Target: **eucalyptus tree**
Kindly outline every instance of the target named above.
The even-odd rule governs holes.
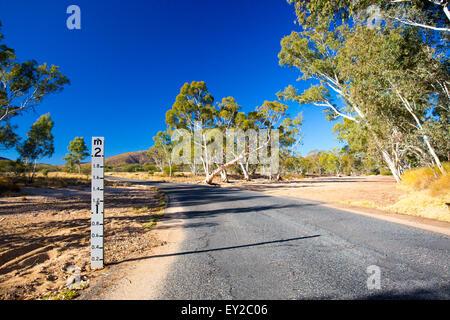
[[[315,80],[312,86],[301,94],[293,87],[289,85],[280,95],[287,99],[291,99],[303,104],[313,104],[325,109],[328,119],[341,119],[347,130],[363,133],[364,141],[369,144],[369,149],[376,149],[399,182],[407,157],[413,154],[434,163],[443,170],[439,158],[429,136],[439,130],[426,131],[429,120],[427,116],[430,110],[435,113],[436,108],[443,108],[440,114],[445,114],[448,109],[448,73],[445,67],[447,62],[437,42],[433,41],[433,37],[422,31],[414,30],[408,25],[396,23],[396,19],[391,19],[383,12],[384,16],[377,16],[378,23],[374,29],[371,23],[369,4],[378,4],[382,10],[393,10],[393,2],[379,1],[341,1],[337,3],[319,0],[299,1],[289,1],[294,4],[298,21],[301,26],[301,31],[292,33],[281,41],[282,48],[279,55],[280,64],[298,68],[304,80]],[[339,129],[345,128],[338,122]],[[409,56],[403,52],[411,52]],[[434,136],[434,140],[441,140]]]
[[[153,161],[155,165],[159,168],[161,172],[164,172],[164,165],[166,161],[166,157],[167,157],[163,150],[162,150],[154,145],[147,151],[147,154]]]
[[[443,72],[441,62],[438,56],[430,55],[429,48],[423,41],[419,33],[411,28],[392,29],[385,32],[379,32],[372,29],[358,27],[354,31],[339,54],[340,72],[350,84],[348,90],[359,105],[363,106],[364,111],[370,115],[372,125],[380,130],[379,136],[388,134],[389,139],[383,139],[391,144],[387,146],[393,150],[396,159],[404,159],[406,154],[413,153],[425,164],[435,165],[443,172],[443,167],[427,132],[425,123],[429,120],[428,115],[437,108],[443,108],[450,111],[450,100],[446,98],[441,99],[437,98],[435,75]],[[364,46],[368,41],[371,46]]]
[[[19,62],[15,54],[15,50],[1,43],[4,35],[0,34],[0,145],[4,148],[12,148],[18,140],[17,136],[14,132],[15,127],[9,123],[10,120],[26,111],[34,108],[40,104],[49,94],[61,91],[65,85],[70,83],[68,79],[60,72],[58,67],[53,65],[49,66],[47,63],[39,64],[34,60]]]
[[[224,135],[223,136],[223,144],[224,150],[226,153],[227,142],[226,140],[232,138],[233,131],[232,129],[236,128],[238,115],[245,114],[239,111],[243,108],[236,102],[236,100],[232,97],[227,97],[222,99],[221,103],[219,103],[217,107],[218,111],[215,118],[215,123],[216,127],[220,129]],[[223,182],[228,182],[227,168],[220,172],[221,176]]]
[[[81,161],[86,158],[89,154],[87,151],[88,150],[83,137],[75,137],[70,143],[68,147],[69,153],[62,159],[66,160],[67,164],[71,167],[75,164],[78,168],[78,173],[81,173]]]
[[[214,124],[214,117],[217,112],[214,106],[214,98],[208,91],[206,84],[202,81],[193,81],[190,83],[185,83],[181,88],[171,109],[166,112],[166,123],[169,129],[174,130],[176,134],[181,130],[187,130],[191,137],[195,137],[191,141],[193,144],[194,155],[185,155],[188,159],[191,166],[191,171],[195,172],[195,168],[200,162],[206,175],[210,172],[210,165],[207,145],[208,141],[206,136],[208,128],[213,128]]]
[[[164,171],[164,164],[166,164],[169,169],[169,176],[172,176],[173,162],[172,152],[173,148],[173,143],[171,140],[172,135],[170,130],[165,131],[159,131],[155,137],[153,137],[154,143],[153,149],[150,153],[150,155],[154,160],[156,164],[160,167],[161,171]]]
[[[300,24],[307,23],[331,16],[336,19],[345,20],[353,16],[364,16],[368,24],[378,23],[381,21],[373,21],[381,19],[416,27],[441,32],[450,32],[450,17],[449,4],[448,0],[360,0],[356,1],[352,0],[341,0],[337,1],[321,0],[287,0],[288,3],[294,4]]]
[[[278,171],[276,175],[276,180],[281,180],[284,167],[287,159],[291,157],[295,154],[296,147],[302,142],[302,134],[300,128],[303,122],[303,116],[300,114],[293,118],[286,117],[278,128],[279,132],[280,148],[280,165]]]
[[[38,118],[36,122],[31,127],[27,134],[27,139],[21,144],[16,147],[21,159],[29,169],[29,181],[32,182],[33,180],[36,168],[37,160],[43,157],[51,156],[54,152],[54,138],[52,132],[54,124],[50,117],[50,114],[45,114]]]
[[[241,112],[237,114],[235,122],[235,132],[241,134],[241,140],[235,142],[238,144],[241,144],[241,148],[245,148],[245,155],[238,161],[238,165],[239,165],[246,181],[250,181],[251,177],[250,173],[251,169],[255,170],[259,166],[255,159],[256,155],[253,151],[258,145],[256,134],[257,130],[261,127],[262,121],[263,121],[262,114],[256,111],[252,111],[247,113]]]

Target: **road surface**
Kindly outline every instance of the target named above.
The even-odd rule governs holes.
[[[151,182],[170,197],[170,206],[183,207],[184,239],[178,252],[168,254],[175,257],[157,297],[161,299],[412,299],[450,299],[450,240],[447,236],[427,231],[323,206],[315,201],[292,199],[268,196],[259,193],[227,188]],[[369,276],[371,288],[367,288]]]

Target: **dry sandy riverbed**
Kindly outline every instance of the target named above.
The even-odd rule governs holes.
[[[90,189],[86,187],[71,187],[62,189],[44,188],[23,188],[28,195],[21,197],[0,198],[0,299],[33,299],[51,296],[64,290],[68,274],[65,269],[68,265],[77,265],[81,270],[81,278],[86,281],[90,281],[106,270],[96,271],[90,269],[89,258],[90,218]],[[159,214],[153,209],[160,207],[163,196],[154,188],[147,186],[117,186],[105,188],[105,252],[105,263],[109,264],[148,254],[149,249],[164,244],[155,235],[150,228],[143,227]]]
[[[352,177],[330,177],[308,178],[296,180],[278,182],[259,179],[248,182],[235,182],[228,184],[222,186],[237,187],[248,190],[263,192],[272,196],[291,197],[310,199],[329,203],[356,202],[371,202],[381,206],[386,206],[394,204],[405,192],[397,188],[395,181],[391,176],[356,176]]]

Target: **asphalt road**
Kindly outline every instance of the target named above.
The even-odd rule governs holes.
[[[170,206],[182,206],[184,210],[184,222],[185,238],[164,283],[159,299],[416,299],[450,299],[450,239],[443,235],[323,206],[313,201],[266,196],[260,193],[216,187],[162,183],[156,183],[158,187],[170,197]],[[367,271],[368,266],[377,266],[380,271],[380,289],[367,287],[367,282],[370,275]]]

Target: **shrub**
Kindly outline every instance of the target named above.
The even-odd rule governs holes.
[[[46,168],[43,169],[39,172],[45,177],[47,177],[49,172],[50,172],[50,170]]]
[[[91,166],[89,165],[85,165],[87,166],[82,166],[81,169],[81,173],[88,175],[92,174],[91,173]]]
[[[18,185],[0,181],[0,196],[14,196],[19,194],[20,192],[20,188]]]
[[[123,167],[123,171],[128,172],[138,172],[142,171],[142,168],[140,164],[128,164]]]
[[[157,171],[157,169],[154,165],[148,164],[144,164],[142,167],[143,171],[146,171],[151,174]]]
[[[418,191],[419,190],[423,190],[427,188],[431,183],[437,179],[437,173],[433,168],[429,167],[421,167],[419,168],[409,169],[404,172],[401,178],[401,185],[406,188]]]
[[[450,191],[450,172],[447,172],[447,173],[443,175],[437,180],[431,183],[429,190],[431,196],[442,196],[448,194]]]
[[[389,170],[384,169],[380,170],[380,174],[384,176],[391,176],[392,174],[393,173]]]
[[[166,166],[168,167],[163,167],[163,171],[166,176],[169,176],[170,174],[170,167]],[[173,175],[173,170],[172,173]]]

